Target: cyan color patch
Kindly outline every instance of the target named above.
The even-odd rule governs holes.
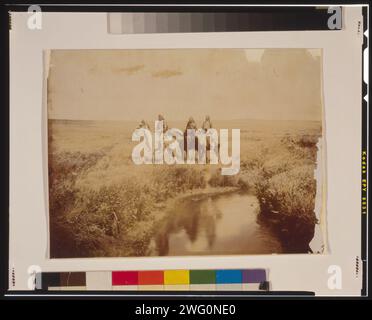
[[[240,270],[216,270],[216,283],[219,284],[225,284],[238,283],[242,283],[242,271]]]

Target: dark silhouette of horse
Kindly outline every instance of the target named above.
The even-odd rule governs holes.
[[[190,141],[194,140],[195,142],[193,146],[190,142],[190,144],[188,144],[187,133],[187,128],[184,132],[184,149],[185,159],[187,159],[187,152],[190,150],[194,149],[195,151],[195,156],[199,151],[199,144],[198,137],[195,133],[193,137],[192,135]],[[209,156],[209,152],[211,148],[209,136],[206,139],[206,146],[205,148],[207,160],[208,163]],[[218,143],[217,147],[217,151],[219,154],[220,147],[220,143]]]
[[[187,154],[188,150],[192,150],[192,146],[196,153],[198,150],[198,137],[196,135],[193,137],[195,142],[193,147],[191,144],[189,144],[187,137],[187,128],[184,132],[184,146],[185,158],[187,158]]]

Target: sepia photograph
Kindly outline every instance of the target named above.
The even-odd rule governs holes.
[[[49,258],[198,256],[280,254],[324,254],[324,240],[320,231],[323,198],[322,163],[323,116],[322,93],[322,50],[299,48],[229,49],[94,49],[52,50],[47,53],[46,69],[48,128]]]

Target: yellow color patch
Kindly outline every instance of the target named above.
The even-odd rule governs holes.
[[[189,284],[189,271],[187,270],[168,270],[164,271],[164,284],[167,285],[185,284]]]

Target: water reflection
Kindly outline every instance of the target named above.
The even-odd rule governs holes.
[[[194,196],[178,201],[174,207],[169,209],[164,220],[160,222],[153,240],[153,255],[167,256],[186,255],[243,254],[280,253],[282,249],[279,240],[271,233],[269,229],[257,221],[257,216],[259,208],[258,202],[255,196],[246,194],[223,194],[212,196]]]

